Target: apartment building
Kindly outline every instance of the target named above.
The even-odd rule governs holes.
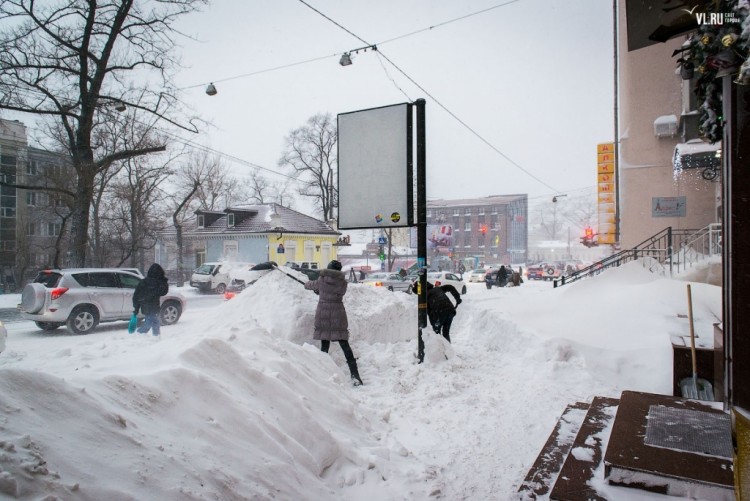
[[[57,257],[61,265],[65,265],[64,245],[58,245],[63,227],[63,220],[68,210],[60,198],[46,191],[21,189],[3,185],[0,189],[0,286],[3,291],[16,291],[42,267],[52,265]],[[70,169],[66,167],[64,155],[28,146],[26,126],[21,122],[0,119],[0,175],[6,183],[40,186],[50,182],[58,184],[65,179],[71,180]]]
[[[525,193],[511,195],[497,195],[480,198],[448,199],[427,200],[427,220],[428,260],[433,267],[445,267],[460,262],[468,269],[484,264],[501,264],[512,265],[526,263],[528,254],[528,197]]]

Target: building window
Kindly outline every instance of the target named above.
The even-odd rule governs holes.
[[[484,215],[485,213],[485,211],[484,207],[479,207],[478,210],[478,215]]]
[[[432,210],[427,210],[426,212],[426,216],[429,218],[433,217],[432,216]]]
[[[497,214],[498,210],[496,206],[493,206],[491,209],[491,214],[493,215]]]
[[[61,229],[61,223],[48,223],[47,226],[47,236],[59,236]]]
[[[231,213],[230,212],[227,216],[227,227],[234,227],[235,223],[235,215]]]
[[[16,212],[15,208],[9,207],[0,207],[0,217],[14,217],[16,216]]]
[[[471,209],[472,208],[465,208],[464,210],[464,214],[468,216],[470,216],[472,212]]]
[[[469,221],[468,220],[465,224],[464,230],[467,231],[471,231],[471,222]]]
[[[198,228],[204,228],[205,216],[203,215],[198,215],[197,218],[197,224]]]
[[[29,206],[36,206],[38,201],[37,199],[37,195],[39,195],[35,192],[27,191],[26,194],[26,205]]]
[[[30,160],[27,162],[26,169],[26,174],[29,175],[37,175],[38,171],[38,165],[36,160]]]
[[[61,179],[64,174],[62,165],[59,165],[50,163],[45,166],[45,170],[48,177],[51,177],[55,179]]]
[[[454,209],[454,213],[453,214],[455,217],[460,216],[460,210],[458,209]]]
[[[26,234],[30,236],[32,236],[36,234],[36,224],[34,223],[28,223],[27,226],[27,230]]]

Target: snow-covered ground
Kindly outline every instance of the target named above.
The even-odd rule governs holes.
[[[470,284],[453,326],[451,346],[432,333],[425,333],[426,363],[416,364],[416,296],[351,284],[345,301],[351,324],[351,341],[365,386],[352,388],[341,350],[335,345],[325,355],[312,340],[312,323],[317,297],[281,273],[271,273],[233,299],[210,308],[187,310],[178,325],[163,327],[161,338],[127,333],[125,323],[105,326],[86,336],[37,331],[24,324],[10,324],[6,348],[0,356],[0,498],[102,500],[428,500],[514,500],[519,485],[566,404],[600,395],[617,397],[623,389],[670,394],[672,387],[672,354],[669,336],[688,334],[686,281],[661,278],[634,263],[555,290],[549,282],[527,282],[520,287],[487,290],[483,284]],[[692,283],[694,317],[700,344],[710,345],[714,324],[721,318],[721,288]],[[665,499],[659,496],[603,486],[607,499]],[[19,298],[0,296],[0,307],[13,307]]]

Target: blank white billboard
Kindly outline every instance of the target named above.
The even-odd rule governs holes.
[[[338,229],[350,229],[412,226],[413,221],[412,168],[412,111],[409,103],[395,105],[346,113],[338,114],[338,180],[339,202]]]

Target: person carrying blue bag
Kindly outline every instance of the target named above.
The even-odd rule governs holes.
[[[154,336],[160,336],[160,298],[168,293],[168,282],[163,269],[159,264],[153,263],[149,269],[145,278],[140,281],[133,295],[134,316],[140,311],[145,317],[145,322],[136,330],[140,333],[146,333],[151,329]]]

